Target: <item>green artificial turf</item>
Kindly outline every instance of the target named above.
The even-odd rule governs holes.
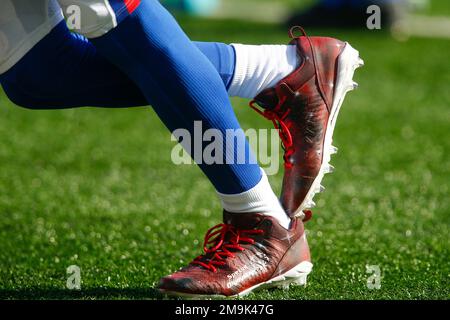
[[[174,145],[168,133],[150,108],[115,110],[87,108],[61,111],[30,111],[14,105],[0,92],[0,299],[149,299],[162,298],[152,289],[160,277],[178,269],[201,252],[204,232],[221,220],[221,209],[212,187],[195,166],[174,166],[169,153]],[[348,96],[340,115],[334,138],[339,153],[331,160],[337,171],[323,180],[327,192],[316,197],[317,207],[313,218],[307,225],[314,266],[307,288],[278,289],[251,294],[250,299],[449,299],[449,270],[450,90],[449,40],[412,39],[398,43],[385,34],[376,32],[320,31],[309,30],[314,35],[331,35],[350,41],[360,52],[367,65],[354,76],[361,88]],[[286,31],[275,26],[235,22],[182,19],[182,24],[194,39],[251,43],[286,43]],[[233,104],[244,128],[270,128],[271,124],[246,107],[246,101],[235,99]],[[81,269],[82,291],[66,290],[66,267],[77,264]],[[381,289],[372,291],[367,288],[366,265],[378,265],[382,272]],[[281,172],[270,180],[278,193],[282,176]]]

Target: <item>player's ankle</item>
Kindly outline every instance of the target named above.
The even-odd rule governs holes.
[[[288,229],[290,224],[290,219],[282,207],[278,198],[274,193],[272,189],[265,173],[263,172],[261,180],[256,186],[249,190],[238,194],[224,194],[218,193],[220,199],[224,210],[230,213],[247,213],[249,214],[256,213],[274,217],[284,228]]]

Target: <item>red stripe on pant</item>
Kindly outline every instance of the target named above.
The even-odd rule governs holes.
[[[138,7],[141,2],[141,0],[125,0],[124,2],[129,14],[130,14]]]

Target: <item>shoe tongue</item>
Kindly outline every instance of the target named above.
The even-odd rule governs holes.
[[[264,109],[270,109],[268,110],[274,109],[277,105],[279,100],[276,92],[275,88],[268,88],[260,93],[258,96],[256,96],[254,100],[258,103],[258,105]]]
[[[250,230],[256,227],[265,219],[264,215],[252,213],[230,213],[224,210],[223,215],[223,220],[225,224],[230,224],[234,226],[238,229]]]

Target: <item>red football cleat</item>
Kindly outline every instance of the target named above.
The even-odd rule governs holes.
[[[203,298],[242,296],[256,289],[279,286],[286,287],[290,284],[305,285],[307,276],[311,270],[310,254],[304,231],[303,222],[299,219],[293,219],[289,230],[284,229],[273,217],[256,214],[231,214],[224,212],[224,223],[216,226],[209,230],[205,238],[204,254],[198,257],[187,266],[171,275],[161,279],[158,289],[165,294],[189,298]]]
[[[281,81],[273,88],[269,88],[258,95],[251,103],[251,107],[268,119],[273,121],[275,126],[279,131],[285,151],[285,169],[281,197],[281,201],[285,209],[290,216],[304,216],[304,210],[314,207],[313,197],[316,193],[324,191],[321,184],[324,174],[332,172],[334,168],[329,163],[332,154],[336,153],[337,149],[332,146],[332,137],[339,111],[347,92],[356,88],[357,84],[352,81],[354,71],[364,63],[359,57],[359,53],[348,44],[332,38],[316,37],[308,37],[301,27],[295,27],[290,30],[291,44],[296,45],[302,62],[298,69]],[[298,29],[302,30],[303,36],[295,37],[294,32]],[[259,110],[256,105],[260,106],[264,111]]]

